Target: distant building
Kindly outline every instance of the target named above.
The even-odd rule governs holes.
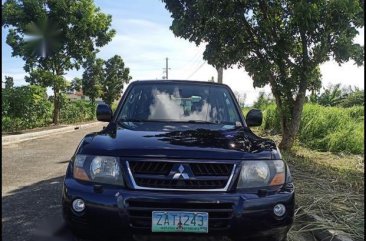
[[[83,95],[82,89],[81,91],[72,91],[66,92],[66,98],[70,100],[70,101],[74,101],[83,100],[88,101],[91,99],[87,96]],[[95,100],[97,104],[104,103],[102,99],[100,98],[98,98]]]

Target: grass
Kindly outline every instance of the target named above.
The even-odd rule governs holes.
[[[348,234],[353,240],[358,241],[364,240],[364,159],[362,155],[340,154],[336,154],[329,152],[323,152],[312,150],[301,145],[297,142],[291,152],[286,153],[282,152],[283,158],[289,163],[294,180],[296,191],[297,219],[301,219],[301,213],[311,214],[321,218],[315,222],[304,221],[300,226],[294,227],[289,235],[289,239],[297,232],[306,232],[324,228],[330,230],[342,231]],[[256,128],[255,132],[260,136],[264,136],[274,140],[278,144],[281,139],[280,135],[271,135],[260,129]]]
[[[301,119],[300,129],[298,133],[299,140],[308,147],[312,149],[316,149],[320,151],[330,151],[334,153],[341,153],[364,154],[364,106],[356,106],[351,108],[331,107],[326,107],[315,104],[305,103]],[[264,119],[262,129],[269,131],[275,134],[280,132],[280,122],[278,114],[276,110],[276,106],[273,104],[263,108]]]

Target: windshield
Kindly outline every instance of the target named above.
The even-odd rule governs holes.
[[[133,122],[150,121],[200,123],[225,124],[235,125],[241,122],[238,112],[229,91],[224,87],[219,86],[197,85],[177,83],[160,84],[152,83],[151,84],[135,85],[130,91],[123,105],[122,110],[117,118],[117,122],[124,122],[129,121]]]

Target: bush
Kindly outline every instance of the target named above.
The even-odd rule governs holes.
[[[281,133],[281,129],[280,120],[275,104],[270,104],[272,105],[268,105],[265,109],[261,110],[263,111],[263,121],[262,128],[266,130],[269,130],[271,133],[276,134]]]
[[[363,106],[364,104],[364,90],[357,90],[347,95],[344,100],[343,99],[339,106],[347,108],[348,107],[359,106]]]
[[[96,106],[87,101],[82,100],[74,101],[64,100],[61,107],[60,114],[60,123],[64,123],[68,124],[81,122],[94,120],[96,117]]]
[[[52,119],[52,104],[47,100],[47,96],[46,89],[42,87],[34,85],[29,85],[25,86],[11,88],[7,88],[2,90],[2,119],[3,123],[2,127],[2,131],[18,131],[22,129],[26,129],[40,127],[48,125]]]
[[[52,123],[52,114],[53,110],[52,97],[49,101],[47,97],[46,89],[42,87],[34,85],[29,85],[25,86],[2,89],[2,132],[14,132],[26,129],[48,126]],[[67,100],[63,94],[62,96],[60,115],[60,123],[68,124],[94,120],[96,117],[96,107],[90,103],[84,100],[74,101]]]
[[[356,154],[360,154],[364,153],[364,108],[361,106],[356,106],[351,108],[331,107],[326,107],[315,104],[305,104],[303,110],[298,138],[300,142],[313,149],[324,151],[339,152],[343,152]],[[274,133],[280,133],[280,120],[275,105],[269,105],[264,111],[264,120],[261,128]]]

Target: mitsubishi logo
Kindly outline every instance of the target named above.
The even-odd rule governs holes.
[[[193,175],[193,174],[188,164],[175,164],[172,169],[169,175],[174,180],[180,180],[178,179],[189,180]]]

